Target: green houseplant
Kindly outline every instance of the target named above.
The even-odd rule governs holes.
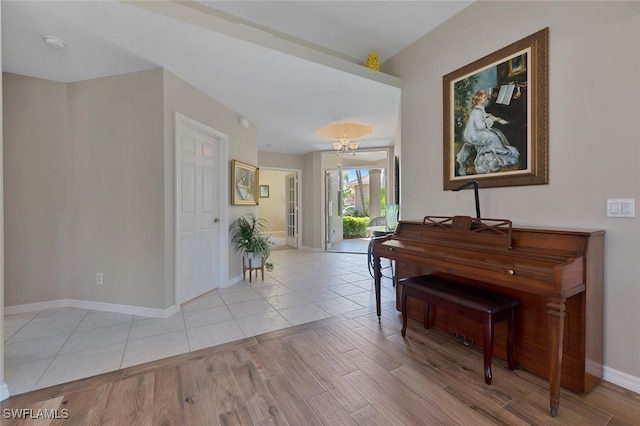
[[[253,267],[260,266],[263,259],[267,259],[269,257],[273,243],[265,232],[267,221],[262,218],[258,218],[253,212],[249,212],[233,221],[230,226],[230,238],[231,244],[236,252],[246,254],[246,263],[251,257]],[[265,262],[265,268],[270,272],[273,268],[272,262]]]

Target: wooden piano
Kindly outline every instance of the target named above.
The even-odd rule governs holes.
[[[380,317],[380,302],[381,258],[393,259],[396,264],[396,278],[435,273],[460,282],[516,297],[520,300],[517,318],[516,360],[519,366],[548,378],[551,415],[556,417],[559,406],[559,390],[561,385],[578,393],[587,393],[599,382],[603,374],[603,315],[604,231],[539,229],[513,227],[508,220],[482,218],[426,216],[423,221],[400,221],[395,233],[373,241],[373,256],[377,313]],[[432,325],[446,332],[455,332],[473,339],[474,344],[482,344],[482,330],[478,324],[451,313],[433,309]],[[496,328],[496,355],[505,358],[506,326]],[[423,304],[411,299],[408,306],[409,316],[421,320]],[[397,294],[396,308],[400,311],[399,298]]]

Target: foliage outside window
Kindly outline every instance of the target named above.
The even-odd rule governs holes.
[[[343,233],[344,237],[349,238],[363,238],[367,236],[367,229],[370,220],[368,216],[362,217],[349,216],[345,216],[343,219]]]

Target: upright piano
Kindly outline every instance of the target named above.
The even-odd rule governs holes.
[[[573,230],[513,227],[510,221],[499,219],[477,219],[464,216],[427,216],[421,221],[400,221],[395,233],[376,239],[372,243],[377,312],[380,317],[381,257],[395,261],[395,279],[426,274],[437,274],[456,281],[512,296],[520,300],[517,317],[516,360],[520,367],[548,378],[551,415],[556,417],[559,406],[560,386],[581,393],[588,393],[603,376],[603,320],[604,230]],[[446,332],[455,332],[473,339],[474,344],[482,344],[482,330],[479,324],[449,312],[440,311],[432,308],[432,325]],[[496,328],[496,355],[505,359],[506,326]],[[409,317],[422,319],[423,304],[411,299],[408,306]],[[395,307],[400,310],[398,293]]]

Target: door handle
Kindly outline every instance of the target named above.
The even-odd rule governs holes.
[[[216,217],[216,218],[213,219],[212,222],[217,223],[221,222],[220,221],[220,219]]]

